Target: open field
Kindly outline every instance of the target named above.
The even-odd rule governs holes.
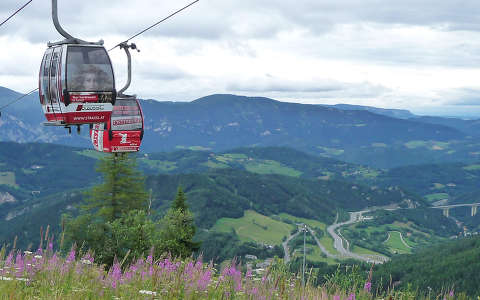
[[[326,154],[330,155],[334,155],[336,156],[341,155],[346,151],[342,149],[341,149],[318,146],[317,148],[318,148],[324,151]]]
[[[417,240],[420,236],[420,238],[417,242],[413,242],[407,235],[403,235],[403,240],[412,248],[417,246],[418,242],[422,243],[422,241],[429,241],[432,239],[431,235],[425,232],[420,231],[412,227],[412,224],[403,223],[399,222],[395,222],[391,224],[386,224],[379,226],[371,226],[363,228],[359,228],[355,225],[350,225],[348,230],[362,231],[370,235],[370,234],[378,232],[389,232],[393,233],[388,241],[386,239],[386,244],[390,249],[392,253],[411,253],[411,249],[406,246],[401,242],[399,232],[409,232],[413,234],[417,235]],[[365,254],[353,250],[353,252],[360,254]],[[433,238],[438,239],[440,237],[433,237]]]
[[[235,219],[231,218],[220,218],[212,228],[212,230],[222,232],[229,232],[233,229],[242,241],[253,241],[259,243],[263,243],[271,245],[280,245],[283,238],[290,235],[290,233],[296,226],[285,223],[260,214],[251,210],[247,210],[242,218]]]
[[[323,237],[319,239],[320,243],[324,246],[327,251],[332,254],[337,255],[339,254],[337,250],[334,247],[334,241],[332,237],[327,233],[323,236]]]
[[[309,219],[293,216],[286,213],[281,213],[277,215],[275,215],[281,219],[279,220],[288,220],[295,223],[302,223],[306,224],[311,227],[320,228],[325,231],[327,226],[326,224],[312,219]]]
[[[407,142],[407,143],[403,144],[409,149],[413,149],[421,147],[428,148],[426,149],[438,151],[439,150],[443,150],[447,149],[450,145],[451,144],[447,142],[433,141],[415,140]]]
[[[317,245],[307,244],[306,246],[307,250],[308,248],[306,258],[308,261],[315,262],[324,262],[330,265],[333,265],[338,264],[338,260],[331,258],[327,258],[324,254],[323,256],[321,251]],[[297,258],[298,257],[303,258],[303,244],[301,247],[297,248],[292,258],[293,259]]]
[[[326,230],[327,224],[311,219],[302,218],[293,216],[285,213],[282,213],[276,216],[280,218],[280,220],[284,219],[291,221],[295,223],[305,223],[313,229],[315,228],[319,228],[323,231],[323,235],[321,237],[317,235],[317,237],[321,243],[329,253],[334,254],[338,254],[337,250],[334,247],[334,241],[332,237],[328,234]],[[331,261],[335,261],[332,258]]]
[[[175,147],[178,149],[185,149],[195,151],[207,151],[212,149],[210,148],[209,148],[201,146],[187,146],[179,145]]]
[[[176,163],[177,162],[167,161],[155,160],[151,160],[147,158],[142,158],[137,161],[147,164],[150,168],[159,169],[157,170],[166,172],[174,170],[177,168]]]
[[[248,158],[245,154],[237,153],[225,153],[227,154],[217,155],[216,154],[215,159],[219,161],[221,161],[225,163],[232,161],[243,161],[248,159]]]
[[[249,162],[245,165],[246,170],[250,172],[261,174],[276,174],[295,177],[298,177],[303,173],[299,171],[289,167],[285,166],[280,163],[276,161],[268,160],[257,160]]]
[[[359,246],[355,246],[351,248],[353,249],[349,249],[354,253],[364,255],[383,255],[379,253]]]
[[[100,152],[95,150],[83,150],[81,151],[76,151],[76,153],[77,153],[84,156],[96,159],[99,159],[105,156],[105,153]]]
[[[446,193],[435,193],[431,194],[425,195],[426,200],[429,202],[434,202],[439,200],[448,199],[449,197],[450,196]]]
[[[15,178],[15,174],[12,172],[0,172],[0,184],[7,185],[15,187],[17,187],[17,186]]]
[[[389,233],[389,237],[385,242],[385,244],[389,247],[392,252],[394,251],[397,253],[402,254],[407,253],[411,253],[411,248],[408,247],[402,242],[401,237],[401,232],[391,231]]]
[[[480,164],[474,164],[472,165],[471,165],[463,167],[463,169],[470,171],[480,170]]]

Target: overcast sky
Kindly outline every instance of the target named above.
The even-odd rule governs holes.
[[[347,103],[389,108],[404,108],[420,114],[468,115],[480,117],[480,1],[475,0],[212,0],[202,0],[187,10],[133,40],[141,51],[133,54],[133,79],[128,92],[136,94],[141,98],[149,98],[165,101],[189,101],[214,93],[227,93],[252,96],[264,96],[283,101],[326,104]],[[60,22],[66,31],[79,38],[91,41],[103,39],[108,49],[185,5],[191,1],[175,0],[58,0]],[[61,40],[51,21],[51,5],[49,0],[34,0],[31,4],[0,28],[0,85],[21,92],[29,91],[37,86],[39,65],[48,41]],[[116,49],[110,52],[114,64],[117,86],[122,87],[126,79],[126,58],[122,50]],[[4,20],[28,0],[0,0],[0,21]]]

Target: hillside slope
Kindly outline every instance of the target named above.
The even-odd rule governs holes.
[[[319,105],[312,105],[282,102],[266,98],[229,95],[210,95],[191,102],[160,102],[152,100],[141,101],[145,117],[145,137],[142,147],[143,152],[171,151],[181,149],[201,149],[219,151],[240,147],[288,146],[302,151],[375,167],[386,168],[411,164],[450,161],[470,161],[478,159],[480,144],[469,137],[476,127],[474,123],[456,127],[458,122],[424,122],[422,118],[402,119],[385,115],[385,110],[369,108],[369,110],[341,109]],[[43,127],[44,117],[38,103],[38,96],[34,94],[7,108],[0,119],[0,141],[39,142],[51,142],[74,146],[91,147],[86,125],[80,135],[73,132],[70,136],[64,128]],[[4,88],[0,88],[0,105],[22,95]],[[386,110],[392,116],[397,116],[397,110]]]
[[[480,296],[480,288],[478,284],[480,281],[480,274],[478,270],[480,267],[480,238],[476,237],[441,244],[436,246],[423,249],[414,254],[408,254],[395,257],[389,262],[381,266],[377,266],[373,273],[374,275],[374,284],[384,289],[388,288],[391,282],[400,287],[406,287],[410,285],[412,290],[419,289],[426,294],[429,292],[428,287],[435,291],[438,291],[443,289],[457,291],[465,291],[472,297]]]

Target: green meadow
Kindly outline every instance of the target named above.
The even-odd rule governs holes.
[[[222,232],[229,232],[233,229],[242,241],[250,241],[272,245],[280,245],[285,237],[289,236],[291,232],[296,226],[275,220],[267,216],[262,215],[252,210],[246,210],[242,218],[222,218],[218,220],[211,230]]]

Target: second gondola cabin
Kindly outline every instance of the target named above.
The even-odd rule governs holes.
[[[51,46],[46,50],[41,64],[39,78],[39,95],[42,108],[48,122],[52,125],[78,125],[104,122],[109,121],[116,95],[114,74],[111,61],[106,50],[102,45],[90,44],[60,44]]]
[[[124,96],[126,97],[119,97],[116,102],[110,120],[104,123],[93,124],[90,131],[91,140],[95,150],[102,152],[112,153],[133,152],[139,151],[144,132],[144,122],[142,110],[139,101],[134,97]]]

